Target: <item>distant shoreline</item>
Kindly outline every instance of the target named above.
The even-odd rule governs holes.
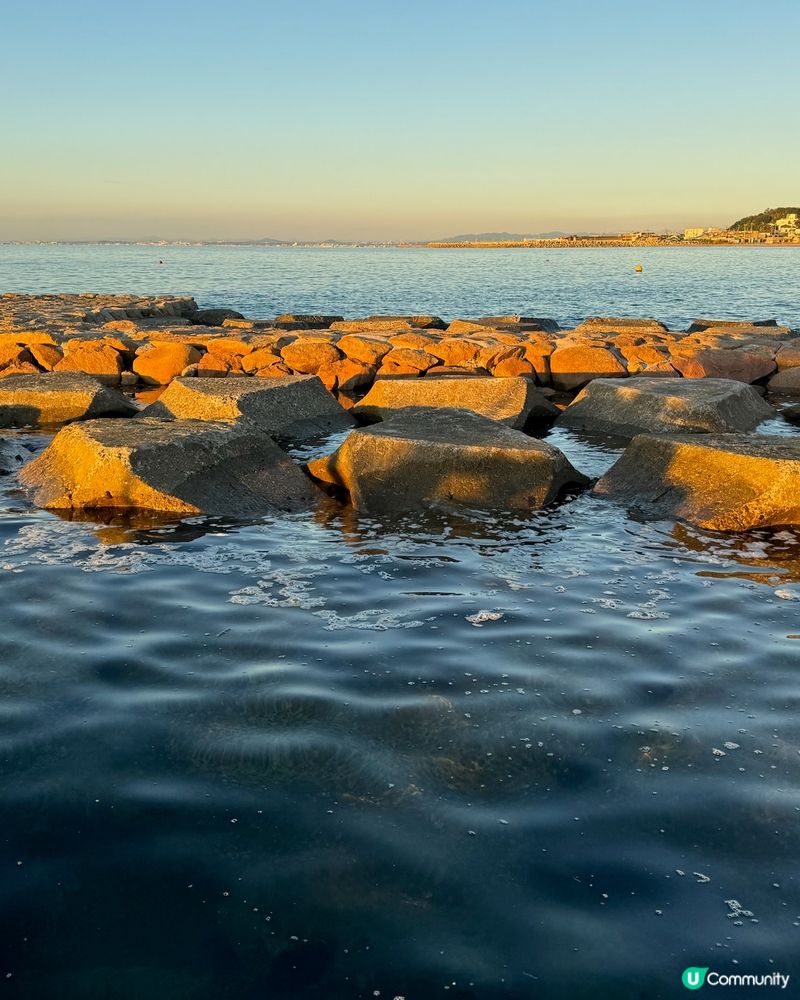
[[[699,239],[689,241],[677,240],[663,240],[633,241],[614,239],[579,239],[570,239],[482,242],[451,242],[433,241],[425,243],[409,242],[383,243],[278,243],[266,244],[256,241],[136,241],[114,240],[12,241],[0,241],[0,246],[37,247],[79,246],[96,247],[138,246],[159,249],[194,248],[200,247],[265,249],[269,250],[322,249],[334,250],[347,249],[543,249],[551,250],[611,248],[615,249],[684,248],[800,248],[800,241],[750,242],[707,241]]]

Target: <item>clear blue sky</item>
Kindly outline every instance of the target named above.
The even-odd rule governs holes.
[[[2,0],[0,91],[0,239],[261,237],[422,238],[485,230],[606,229],[726,224],[742,214],[800,201],[800,130],[797,125],[799,0],[638,0],[397,0],[280,0]]]

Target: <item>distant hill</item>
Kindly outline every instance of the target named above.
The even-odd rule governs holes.
[[[776,220],[792,213],[796,213],[800,216],[800,208],[796,207],[781,207],[783,208],[766,209],[760,213],[755,215],[745,217],[732,224],[729,228],[729,231],[762,231],[774,224]]]
[[[464,234],[445,237],[431,242],[449,243],[486,242],[519,242],[536,239],[554,239],[570,235],[564,232],[552,232],[532,234],[521,234],[505,232],[484,232],[480,233]]]

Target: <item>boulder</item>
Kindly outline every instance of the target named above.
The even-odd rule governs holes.
[[[655,334],[667,332],[667,327],[661,322],[651,318],[609,317],[589,317],[574,328],[582,334],[625,333],[650,333]]]
[[[113,386],[120,384],[120,377],[124,367],[123,361],[119,351],[113,347],[104,344],[90,345],[85,343],[73,348],[67,341],[64,356],[54,367],[54,371],[75,371],[93,375],[104,384]]]
[[[235,320],[240,320],[245,318],[241,313],[235,310],[227,308],[211,308],[209,309],[201,309],[192,314],[191,319],[192,323],[209,326],[222,326],[226,320],[230,319]]]
[[[439,363],[439,359],[421,349],[400,347],[393,349],[383,357],[379,371],[382,375],[417,375],[425,372]]]
[[[757,321],[744,321],[712,319],[695,319],[690,325],[687,332],[692,333],[706,330],[714,327],[749,328],[777,328],[777,321],[773,319]],[[769,333],[771,331],[767,330],[765,332]]]
[[[199,363],[203,354],[195,347],[187,343],[153,341],[139,349],[133,364],[133,370],[145,384],[167,385],[187,367]]]
[[[527,330],[536,330],[549,333],[557,333],[560,329],[559,323],[550,318],[526,316],[518,314],[482,317],[475,322],[479,324],[498,328],[514,326]]]
[[[343,317],[338,315],[302,314],[282,314],[277,317],[274,322],[276,326],[280,325],[289,324],[294,328],[301,327],[307,329],[324,329],[329,327],[334,323],[343,321]]]
[[[140,508],[188,515],[202,513],[225,516],[254,516],[277,509],[290,511],[310,504],[319,493],[288,456],[270,437],[250,423],[183,421],[169,423],[159,420],[140,419],[131,421],[93,420],[63,428],[43,453],[22,469],[20,480],[33,490],[37,505],[55,509]]]
[[[309,463],[310,474],[322,482],[348,491],[354,507],[371,512],[403,511],[431,504],[453,504],[477,509],[534,510],[554,500],[566,487],[589,482],[556,448],[467,409],[416,407],[397,411],[385,423],[353,431],[333,454]]]
[[[789,367],[779,371],[770,378],[767,383],[767,390],[773,393],[794,396],[800,395],[800,367]]]
[[[156,401],[141,412],[140,418],[157,418],[163,420],[249,421],[271,436],[292,441],[300,441],[352,427],[353,419],[327,390],[316,376],[286,376],[273,379],[236,378],[208,379],[200,377],[175,379]]]
[[[388,341],[375,336],[349,334],[341,337],[338,341],[336,346],[347,358],[368,365],[377,365],[385,355],[392,350],[392,345]]]
[[[722,434],[690,436],[662,436],[640,435],[634,438],[619,460],[596,484],[594,493],[658,518],[682,519],[709,530],[740,531],[758,527],[800,524],[800,439],[782,436]]]
[[[521,430],[531,419],[558,416],[559,410],[544,397],[529,378],[460,377],[428,378],[377,379],[368,393],[352,410],[353,414],[368,421],[378,421],[388,419],[398,410],[414,407],[437,408],[463,408]]]
[[[128,416],[137,412],[135,406],[117,390],[105,386],[96,377],[70,372],[53,372],[30,375],[12,375],[0,381],[0,426],[54,425],[71,421],[107,416]]]
[[[558,421],[560,425],[586,432],[631,437],[643,432],[662,433],[678,432],[707,433],[749,432],[777,412],[750,386],[732,380],[635,377],[623,381],[598,379],[589,383],[562,413]]]
[[[707,378],[736,380],[746,383],[751,383],[763,378],[775,371],[776,365],[771,355],[762,352],[743,349],[728,350],[720,349],[702,349],[685,352],[679,346],[671,352],[671,364],[684,378],[693,379]]]
[[[628,376],[627,369],[618,356],[610,349],[580,343],[557,348],[550,356],[550,369],[552,382],[555,388],[565,391],[572,391],[581,388],[595,378],[620,378]]]
[[[800,367],[800,342],[796,341],[781,345],[775,356],[775,360],[779,371],[789,368],[795,368]],[[33,347],[31,349],[33,354]]]
[[[320,369],[341,359],[343,355],[333,344],[326,340],[320,340],[309,338],[299,338],[280,349],[282,360],[293,371],[304,374],[316,374]]]
[[[479,341],[458,337],[447,337],[426,347],[426,351],[437,358],[446,366],[473,367],[482,346]]]
[[[404,323],[416,329],[429,329],[444,330],[447,325],[443,319],[437,316],[431,315],[373,315],[366,318],[365,322],[373,324],[381,324]]]
[[[46,344],[35,344],[29,346],[29,350],[36,364],[41,368],[47,371],[52,371],[62,359],[64,355],[63,349],[54,345]]]

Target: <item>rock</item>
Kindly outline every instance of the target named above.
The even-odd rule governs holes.
[[[586,432],[628,437],[644,432],[662,433],[679,432],[706,433],[748,432],[776,413],[774,408],[767,404],[752,387],[737,381],[716,379],[686,380],[677,377],[665,378],[634,377],[623,381],[598,379],[589,383],[562,413],[558,424]]]
[[[46,450],[21,471],[21,482],[34,490],[34,500],[39,506],[59,509],[141,508],[189,515],[201,513],[239,517],[258,515],[275,509],[292,510],[311,504],[319,493],[291,460],[263,431],[248,423],[236,425],[224,422],[139,420],[126,421],[95,420],[66,427],[59,432]]]
[[[392,344],[385,340],[375,337],[350,334],[339,338],[336,347],[350,359],[369,365],[378,365],[382,359],[392,348]]]
[[[352,408],[353,414],[368,421],[387,420],[395,411],[409,407],[444,408],[463,408],[521,430],[531,419],[547,418],[558,415],[559,410],[544,397],[529,378],[460,377],[433,378],[429,376],[421,379],[377,379],[363,400]]]
[[[518,326],[530,330],[536,330],[549,333],[557,333],[560,329],[559,323],[550,318],[525,316],[517,314],[511,315],[481,317],[475,323],[492,327]]]
[[[425,348],[427,352],[439,359],[445,366],[468,367],[473,366],[482,346],[479,341],[456,337],[447,337],[431,344]]]
[[[401,374],[408,374],[417,375],[421,372],[425,372],[438,363],[438,359],[424,350],[400,347],[393,349],[383,357],[379,371],[382,375]]]
[[[376,319],[370,320],[356,320],[338,321],[331,324],[330,330],[338,333],[345,334],[380,333],[385,334],[405,332],[413,332],[413,327],[406,320],[389,318]]]
[[[794,424],[800,424],[800,402],[787,407],[780,412],[784,419]]]
[[[750,327],[761,328],[777,328],[777,321],[773,319],[757,321],[739,321],[712,319],[695,319],[690,325],[686,331],[690,333],[704,331],[713,327],[752,328]]]
[[[197,310],[191,317],[191,322],[198,325],[213,326],[222,326],[227,319],[240,320],[245,318],[241,313],[235,310],[227,308],[212,308]]]
[[[800,367],[800,343],[796,342],[792,342],[781,345],[775,356],[775,360],[779,371],[789,368],[793,368]],[[31,348],[32,353],[34,348]]]
[[[136,412],[136,407],[117,390],[104,386],[98,379],[81,373],[55,372],[30,375],[12,375],[0,381],[0,426],[54,425],[71,421],[107,416],[129,416]]]
[[[627,376],[627,369],[617,355],[609,349],[588,344],[575,344],[557,348],[550,356],[550,369],[553,386],[563,391],[570,391],[581,388],[594,378],[621,378]]]
[[[649,318],[609,317],[589,317],[576,327],[575,331],[587,335],[607,333],[629,333],[633,331],[640,333],[662,333],[667,332],[667,327],[659,321]]]
[[[403,511],[429,504],[444,503],[483,509],[514,510],[535,510],[554,500],[564,488],[588,482],[556,448],[466,409],[415,407],[395,412],[389,420],[378,425],[353,431],[333,454],[308,464],[310,473],[320,481],[348,491],[354,507],[372,512]]]
[[[299,441],[352,427],[353,419],[338,403],[316,376],[288,376],[277,379],[229,378],[222,379],[176,378],[155,402],[142,411],[139,419],[155,417],[164,420],[190,420],[237,421],[244,419],[254,424],[263,432],[276,438]]]
[[[679,518],[709,530],[741,531],[759,527],[800,524],[800,439],[780,436],[723,434],[673,437],[644,435],[636,436],[618,461],[596,484],[595,494],[640,510],[655,518]]]
[[[154,341],[138,349],[132,368],[144,383],[155,385],[167,385],[188,366],[198,364],[203,356],[196,347],[184,343]]]
[[[671,352],[671,365],[686,378],[693,379],[706,378],[735,380],[747,383],[751,383],[765,377],[775,371],[776,365],[772,357],[761,352],[739,349],[733,350],[701,349],[684,354],[679,346]]]
[[[73,349],[67,341],[65,355],[55,366],[54,371],[75,371],[93,375],[106,385],[118,385],[124,367],[120,352],[113,347],[101,344],[89,346],[87,343]]]
[[[26,364],[35,366],[34,356],[26,346],[20,344],[10,343],[0,345],[0,370]]]
[[[294,327],[301,327],[307,329],[323,329],[328,328],[334,323],[343,321],[343,317],[338,315],[302,314],[282,314],[276,318],[274,322],[276,326],[284,324],[290,324]]]
[[[441,317],[430,315],[373,315],[366,318],[364,322],[372,324],[405,324],[417,329],[429,329],[444,330],[447,325]]]
[[[13,438],[9,439],[4,439],[0,438],[0,475],[9,475],[19,470],[24,463],[31,457],[29,453],[16,442]]]
[[[64,355],[63,350],[58,346],[47,344],[33,344],[28,348],[37,365],[44,370],[51,372],[62,359]]]
[[[524,358],[508,358],[501,361],[492,368],[492,375],[495,377],[514,377],[519,376],[534,377],[536,373],[532,363]]]
[[[401,349],[408,349],[425,352],[433,345],[438,343],[438,338],[434,336],[414,331],[410,331],[397,334],[391,334],[388,339],[394,348]]]
[[[768,391],[776,394],[795,395],[800,395],[800,367],[791,367],[782,370],[771,376],[767,384]]]
[[[316,374],[320,369],[341,359],[343,355],[333,344],[325,340],[319,340],[307,338],[299,338],[280,349],[282,360],[293,371],[305,374]]]
[[[374,380],[377,370],[376,366],[362,363],[349,358],[345,357],[319,370],[318,375],[330,392],[335,391],[352,394],[368,388]]]

